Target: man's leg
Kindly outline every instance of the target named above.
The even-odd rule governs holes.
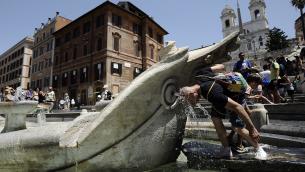
[[[228,142],[227,135],[225,128],[221,119],[222,118],[213,117],[211,118],[215,127],[218,137],[221,142],[223,147],[221,148],[219,153],[216,156],[216,158],[222,158],[231,159],[233,156],[231,149]]]
[[[221,142],[223,147],[229,147],[228,138],[227,140],[227,135],[224,125],[222,121],[222,119],[215,117],[213,117],[211,118],[216,130],[219,140],[220,138],[220,142]]]

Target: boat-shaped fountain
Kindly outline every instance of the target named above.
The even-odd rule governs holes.
[[[108,105],[102,110],[98,112],[84,112],[72,122],[50,123],[40,126],[15,130],[0,134],[0,171],[73,171],[77,170],[82,171],[122,171],[140,171],[153,168],[176,160],[180,152],[186,119],[182,103],[178,103],[176,93],[180,88],[193,83],[192,75],[196,69],[216,63],[220,63],[229,60],[228,52],[237,49],[238,32],[230,35],[220,42],[211,46],[191,51],[186,48],[176,48],[174,43],[170,42],[160,53],[161,61],[150,68],[139,76]],[[3,110],[0,113],[11,113]],[[11,111],[16,110],[12,107]]]

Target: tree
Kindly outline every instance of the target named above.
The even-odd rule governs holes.
[[[266,42],[266,46],[268,50],[268,51],[272,51],[282,49],[289,47],[289,44],[287,38],[288,37],[281,29],[274,27],[273,29],[269,30],[267,44]]]
[[[302,25],[303,37],[305,41],[305,27],[303,15],[303,9],[305,5],[305,0],[291,0],[291,2],[292,6],[293,6],[299,9],[300,11],[301,17],[300,17]]]

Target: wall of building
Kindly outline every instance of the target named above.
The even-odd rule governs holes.
[[[30,78],[30,73],[29,73],[32,56],[33,39],[28,37],[27,37],[23,39],[18,43],[1,55],[0,56],[0,88],[3,89],[7,86],[10,86],[14,88],[21,86],[25,89],[28,89]]]
[[[135,70],[140,71],[143,66],[143,58],[148,68],[159,60],[157,54],[160,49],[163,45],[163,35],[167,34],[165,31],[149,19],[138,16],[107,1],[106,5],[102,5],[85,14],[54,34],[56,41],[54,69],[54,76],[58,76],[57,85],[53,85],[56,89],[58,97],[62,97],[65,92],[69,92],[71,98],[75,98],[80,97],[83,104],[94,104],[98,92],[103,91],[103,87],[107,86],[109,90],[116,94],[125,89],[135,77]],[[76,27],[80,28],[80,35],[65,42],[63,40],[67,34],[72,32]],[[97,80],[95,71],[97,63],[102,63],[102,77]],[[88,76],[87,81],[81,82],[80,75],[84,67],[87,67],[86,71]],[[70,83],[71,78],[70,71],[78,71],[77,80],[75,84]],[[62,77],[65,72],[69,75],[65,79],[69,81],[66,86],[62,86]],[[97,28],[97,17],[103,16],[103,24]],[[84,34],[84,25],[89,22],[91,30]],[[119,43],[118,49],[114,48],[115,38]],[[74,49],[77,49],[77,56],[73,57]],[[135,24],[143,27],[135,30]],[[102,46],[98,49],[100,38],[102,41]],[[88,54],[84,53],[86,48],[88,49]],[[120,22],[112,18],[119,18]],[[151,52],[153,55],[152,59],[150,56]],[[118,65],[119,70],[115,70]],[[57,41],[61,39],[60,44]],[[135,47],[139,44],[139,48]]]
[[[52,71],[53,58],[54,50],[54,37],[52,34],[56,31],[60,29],[71,22],[72,21],[61,16],[56,15],[53,19],[49,18],[49,20],[38,29],[35,30],[34,39],[34,43],[33,52],[34,50],[33,61],[31,71],[31,83],[30,85],[33,89],[37,87],[43,90],[47,90],[47,88],[51,85]]]

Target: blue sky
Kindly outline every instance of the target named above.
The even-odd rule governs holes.
[[[191,48],[197,48],[203,45],[208,45],[218,41],[222,38],[220,14],[225,5],[229,4],[236,9],[236,0],[129,0],[135,5],[154,18],[162,27],[166,29],[169,33],[164,40],[175,40],[178,46],[188,46]],[[49,17],[54,17],[56,11],[60,11],[60,15],[73,20],[104,2],[104,0],[28,0],[24,1],[18,0],[0,0],[0,20],[1,24],[0,31],[0,54],[4,53],[5,51],[25,37],[33,35],[34,28],[40,26],[42,22],[46,22]],[[295,34],[294,27],[294,21],[299,15],[299,11],[290,5],[290,0],[266,0],[267,10],[266,10],[270,28],[275,26],[285,31],[289,38],[293,38]],[[250,20],[250,16],[248,8],[249,0],[240,0],[240,4],[244,22]],[[110,0],[116,4],[119,0]]]

